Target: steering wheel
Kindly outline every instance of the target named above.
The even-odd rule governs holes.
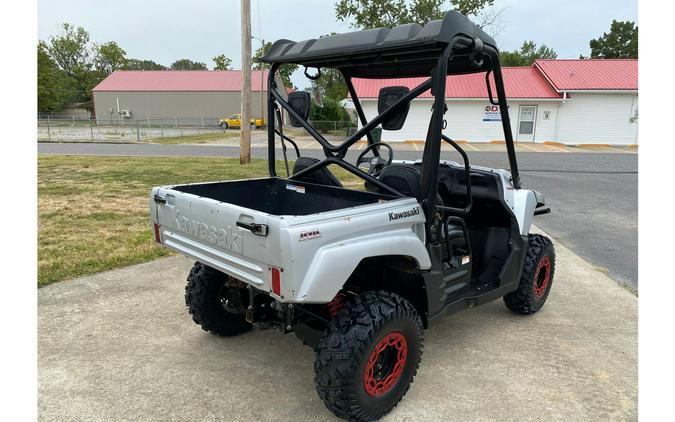
[[[385,167],[391,164],[393,160],[393,150],[391,146],[383,142],[378,142],[370,145],[365,148],[358,157],[356,164],[356,167],[360,168],[361,164],[368,163],[367,173],[373,177],[377,177]],[[373,157],[365,157],[366,154],[375,148],[383,145],[389,152],[387,160],[378,155],[373,155]]]

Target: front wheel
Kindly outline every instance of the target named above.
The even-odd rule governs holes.
[[[538,311],[544,304],[548,296],[551,289],[555,270],[555,253],[553,245],[551,241],[548,237],[536,234],[529,234],[527,254],[525,264],[517,290],[504,296],[504,301],[507,307],[512,311],[519,314],[532,314]]]
[[[420,363],[422,351],[422,321],[415,308],[409,301],[394,293],[379,291],[363,293],[350,298],[345,305],[331,320],[316,349],[315,370],[315,386],[326,407],[338,417],[356,421],[370,421],[378,419],[391,411],[408,391]]]

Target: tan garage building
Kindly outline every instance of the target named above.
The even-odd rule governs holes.
[[[115,71],[92,90],[97,124],[109,124],[145,122],[182,125],[214,125],[219,118],[240,112],[242,74],[240,70],[218,71],[170,71]],[[266,117],[267,71],[252,71],[252,101],[251,112],[256,117]],[[277,83],[283,87],[282,80],[278,78]]]

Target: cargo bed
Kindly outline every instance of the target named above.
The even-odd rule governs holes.
[[[277,178],[247,180],[173,186],[174,190],[231,204],[276,216],[289,215],[307,215],[381,202],[397,198],[391,196],[342,188],[306,183],[298,183]]]
[[[383,243],[380,248],[398,254],[407,254],[417,249],[417,253],[428,257],[421,241],[424,235],[424,216],[415,198],[401,198],[375,193],[307,183],[299,183],[277,178],[258,179],[156,187],[151,192],[150,204],[157,242],[170,249],[208,265],[287,301],[324,300],[329,301],[336,293],[311,280],[320,279],[326,282],[335,277],[345,279],[357,263],[349,263],[349,259],[360,257],[374,245],[368,246],[370,242]],[[280,270],[282,280],[280,290],[275,293],[272,288],[271,272],[274,267]],[[332,264],[318,267],[321,271],[310,270],[311,265],[320,265],[324,259]],[[344,267],[332,265],[341,261],[348,264]],[[311,286],[318,290],[311,292],[307,290]],[[338,259],[342,253],[350,256]]]

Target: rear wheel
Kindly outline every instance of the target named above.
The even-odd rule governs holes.
[[[245,305],[248,301],[248,290],[238,287],[239,282],[231,278],[225,274],[201,263],[197,262],[193,267],[187,279],[188,283],[185,289],[185,301],[194,322],[201,326],[203,330],[222,336],[234,336],[250,330],[252,325],[245,320]]]
[[[507,307],[513,312],[521,314],[532,314],[538,311],[544,304],[549,294],[552,285],[555,269],[555,252],[551,240],[544,236],[536,234],[530,234],[528,244],[527,256],[519,285],[517,290],[504,296],[504,301]]]
[[[331,320],[316,349],[315,372],[315,386],[326,407],[338,417],[356,421],[370,421],[378,419],[392,410],[407,392],[419,366],[422,350],[422,322],[415,308],[409,301],[393,293],[379,291],[365,293],[351,298]]]

